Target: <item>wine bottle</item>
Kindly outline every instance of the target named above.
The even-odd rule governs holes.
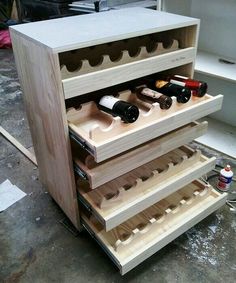
[[[106,95],[101,98],[98,103],[98,108],[103,111],[108,113],[114,116],[119,116],[123,121],[127,123],[131,123],[135,122],[138,118],[139,114],[139,110],[138,107],[132,104],[125,101],[119,99],[115,97]]]
[[[160,106],[161,109],[168,109],[171,107],[172,103],[172,98],[156,91],[149,88],[145,85],[138,87],[135,90],[137,94],[137,95],[141,95],[145,97],[145,99],[146,99],[153,102],[158,102]]]
[[[189,88],[178,85],[167,81],[161,80],[157,80],[155,83],[155,87],[156,87],[158,91],[170,97],[173,96],[174,96],[177,98],[177,102],[181,103],[185,103],[188,102],[191,96],[191,91]]]
[[[207,83],[203,81],[193,80],[195,79],[190,79],[190,78],[178,75],[174,75],[170,80],[171,83],[177,84],[181,86],[188,87],[190,90],[191,88],[192,94],[193,96],[202,97],[206,94],[208,87]]]

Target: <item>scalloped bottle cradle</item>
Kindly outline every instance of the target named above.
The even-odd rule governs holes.
[[[151,161],[93,190],[90,189],[88,183],[79,179],[77,185],[80,198],[103,225],[105,230],[108,231],[165,197],[191,182],[214,168],[215,164],[215,158],[207,158],[200,153],[200,151],[195,151],[185,145],[167,153],[166,154]]]
[[[227,197],[226,193],[222,194],[218,193],[210,186],[204,184],[198,180],[150,207],[141,213],[137,215],[108,232],[106,232],[96,218],[83,215],[83,224],[86,229],[93,234],[95,238],[113,260],[120,270],[121,274],[125,274],[147,258],[149,257],[187,230],[217,209],[225,203]]]
[[[187,103],[183,104],[177,103],[175,96],[173,99],[172,107],[166,110],[161,109],[158,103],[149,104],[137,98],[138,97],[129,91],[120,92],[119,98],[138,106],[140,112],[139,117],[136,122],[129,124],[123,123],[119,117],[113,117],[108,114],[101,112],[96,106],[95,102],[89,102],[81,105],[81,108],[77,110],[73,108],[67,110],[67,116],[69,127],[73,134],[83,141],[90,150],[95,158],[96,162],[100,162],[132,148],[166,133],[170,131],[218,110],[221,108],[223,96],[221,95],[214,97],[207,95],[201,98],[192,97]]]

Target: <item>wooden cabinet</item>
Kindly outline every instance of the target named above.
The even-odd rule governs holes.
[[[178,103],[174,97],[171,109],[162,110],[158,103],[149,104],[135,95],[133,87],[142,84],[144,79],[178,73],[192,77],[200,22],[196,19],[140,8],[127,9],[20,25],[11,28],[11,34],[17,67],[23,90],[28,118],[42,182],[78,230],[84,226],[106,251],[124,274],[222,205],[225,201],[226,195],[220,195],[212,187],[197,179],[214,167],[215,159],[206,157],[185,144],[205,133],[207,129],[207,122],[198,123],[195,120],[221,109],[223,95],[213,97],[208,94],[201,98],[193,97],[185,104]],[[138,120],[131,124],[126,124],[118,117],[113,117],[97,108],[95,100],[106,94],[116,95],[139,106],[140,112]]]

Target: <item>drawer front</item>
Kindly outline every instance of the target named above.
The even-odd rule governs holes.
[[[207,158],[201,154],[199,150],[193,150],[189,147],[183,146],[168,153],[122,176],[99,187],[95,190],[89,190],[88,185],[83,182],[78,182],[79,197],[81,201],[94,215],[102,224],[107,232],[108,231],[140,212],[149,207],[158,201],[176,191],[214,168],[215,164],[215,158]]]
[[[191,63],[194,61],[196,50],[194,47],[189,47],[184,49],[179,50],[169,53],[160,55],[126,64],[107,69],[101,70],[62,80],[64,92],[65,99],[71,98],[76,96],[81,95],[94,91],[105,88],[122,83],[139,78],[155,73],[186,64]]]
[[[192,197],[185,197],[183,191],[179,191],[167,198],[156,204],[148,210],[143,213],[136,216],[123,224],[108,232],[104,231],[99,223],[93,217],[82,216],[83,225],[104,249],[118,267],[122,275],[126,273],[159,250],[173,240],[207,216],[216,210],[224,204],[227,197],[227,193],[220,194],[213,189],[209,187],[205,191],[199,193],[196,187],[202,186],[197,181],[193,184],[188,185],[187,190],[192,193]]]
[[[208,124],[207,122],[197,123],[199,122],[193,122],[189,124],[157,138],[136,148],[101,163],[95,162],[94,157],[80,147],[75,143],[73,143],[73,158],[76,172],[82,177],[88,180],[90,188],[94,189],[134,169],[159,157],[176,148],[185,144],[206,133]]]
[[[68,110],[67,115],[70,131],[83,147],[89,151],[94,157],[96,162],[100,162],[105,160],[125,151],[158,137],[177,128],[187,124],[216,111],[220,109],[222,105],[223,95],[214,96],[206,95],[201,98],[192,98],[188,103],[184,104],[177,103],[175,99],[171,108],[167,110],[160,109],[159,104],[155,103],[151,105],[149,110],[142,110],[137,121],[131,124],[126,124],[121,121],[119,117],[113,117],[97,109],[95,103],[91,102],[84,104],[81,109],[77,110],[73,108]],[[135,95],[129,92],[125,92],[119,95],[124,100],[134,99]]]

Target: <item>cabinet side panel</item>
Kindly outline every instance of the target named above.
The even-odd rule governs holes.
[[[50,50],[38,45],[23,38],[15,32],[11,30],[11,35],[14,53],[17,69],[24,95],[24,100],[32,138],[39,169],[40,179],[55,200],[60,206],[76,227],[80,228],[78,206],[75,183],[73,172],[72,162],[65,108],[59,69],[58,55],[50,52]]]
[[[191,26],[189,26],[184,29],[173,30],[173,34],[169,33],[170,38],[171,40],[171,37],[176,39],[180,41],[181,43],[181,48],[185,48],[190,46],[195,47],[194,61],[193,62],[191,72],[191,77],[193,77],[194,69],[195,62],[197,49],[198,45],[198,41],[199,33],[200,21],[199,23]]]

